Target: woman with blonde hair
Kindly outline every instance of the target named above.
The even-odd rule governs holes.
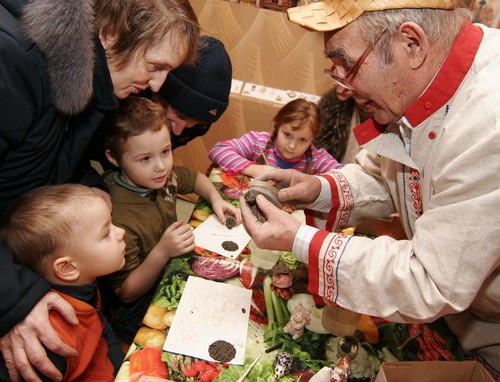
[[[148,88],[155,92],[159,90],[169,72],[185,62],[196,62],[200,28],[193,10],[188,0],[78,0],[0,0],[0,78],[2,123],[0,129],[0,219],[16,198],[36,187],[64,183],[79,183],[89,186],[110,204],[110,199],[100,175],[92,168],[90,161],[93,149],[99,144],[98,135],[100,123],[107,111],[118,108],[118,101]],[[64,357],[76,356],[76,352],[61,341],[49,323],[48,310],[57,310],[69,323],[76,323],[76,317],[70,305],[49,290],[49,283],[25,267],[15,263],[8,249],[0,243],[0,266],[3,275],[0,287],[0,350],[9,372],[8,380],[17,381],[22,377],[26,380],[39,381],[36,369],[50,380],[60,380],[61,375],[49,361],[44,347]]]

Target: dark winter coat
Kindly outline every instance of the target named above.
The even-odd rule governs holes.
[[[90,167],[88,147],[105,111],[117,107],[118,103],[113,93],[113,87],[103,48],[93,30],[92,0],[0,0],[0,217],[4,216],[8,207],[17,196],[35,187],[49,184],[75,182],[105,188],[98,173]],[[48,284],[23,267],[13,265],[10,255],[4,246],[0,246],[0,267],[2,274],[0,285],[0,337],[14,325],[22,320],[48,288]]]

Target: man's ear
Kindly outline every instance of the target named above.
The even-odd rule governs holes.
[[[411,69],[419,69],[425,61],[429,51],[429,42],[426,34],[420,26],[412,22],[404,22],[398,29],[400,38],[403,45],[404,50],[408,56],[408,61],[410,65]]]
[[[55,277],[60,280],[66,282],[73,282],[77,280],[80,276],[80,271],[76,265],[70,257],[65,256],[58,258],[54,261],[53,265],[53,269]]]
[[[105,152],[105,154],[107,158],[114,166],[119,167],[119,165],[112,153],[111,153],[109,149],[106,149]]]

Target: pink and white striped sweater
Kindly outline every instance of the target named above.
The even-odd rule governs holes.
[[[303,172],[309,162],[306,154],[294,160],[287,160],[279,153],[275,145],[268,149],[265,148],[271,136],[270,132],[260,131],[251,131],[238,138],[229,140],[221,141],[214,145],[210,151],[209,156],[212,162],[231,175],[239,174],[250,165],[255,164],[257,159],[261,156],[261,150],[265,153],[269,165],[278,168],[293,169]],[[319,174],[343,167],[339,162],[324,149],[312,147],[312,155],[311,162],[313,174]]]

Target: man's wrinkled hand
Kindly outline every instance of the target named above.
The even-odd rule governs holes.
[[[49,359],[42,344],[46,346],[49,350],[63,357],[73,357],[79,355],[76,351],[61,340],[51,325],[49,319],[49,311],[54,310],[60,313],[69,324],[77,324],[78,320],[72,306],[56,293],[49,291],[35,306],[25,319],[18,324],[0,339],[0,349],[7,367],[11,381],[16,382],[22,377],[27,381],[41,381],[34,369],[38,369],[43,375],[55,381],[63,380],[61,374]]]
[[[306,208],[317,199],[321,191],[321,182],[317,177],[299,172],[295,170],[290,170],[276,169],[265,173],[258,177],[258,180],[266,181],[270,181],[275,184],[276,188],[279,189],[278,198],[281,202],[292,205],[300,209]]]
[[[277,208],[262,195],[258,195],[256,199],[258,209],[264,221],[259,220],[253,213],[243,196],[240,199],[240,207],[245,228],[256,244],[261,248],[271,249],[276,250],[291,251],[296,234],[300,226],[300,222],[293,216]]]

